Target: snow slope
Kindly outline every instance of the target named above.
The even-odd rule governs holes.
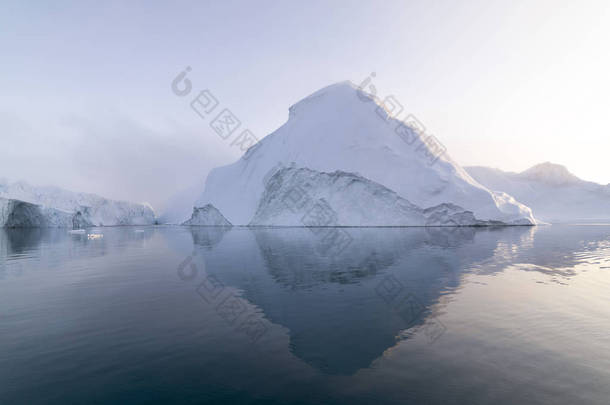
[[[302,167],[321,172],[331,173],[337,170],[356,174],[390,189],[403,198],[420,207],[428,207],[450,202],[473,212],[478,219],[502,221],[506,223],[536,223],[528,208],[502,195],[495,195],[478,183],[445,153],[435,161],[437,155],[419,134],[387,115],[374,99],[346,81],[319,90],[290,108],[288,121],[277,130],[263,139],[237,162],[211,171],[207,178],[204,191],[195,205],[199,207],[212,203],[233,225],[246,225],[252,221],[264,190],[264,180],[277,165]]]
[[[488,224],[477,220],[472,213],[452,204],[442,204],[425,210],[411,203],[385,187],[355,174],[338,171],[331,173],[324,173],[302,168],[289,167],[279,170],[268,181],[255,215],[250,225],[255,226],[311,226],[315,227],[326,226],[471,226]]]
[[[96,226],[131,225],[146,225],[155,223],[154,212],[150,206],[143,204],[137,204],[126,202],[109,200],[93,194],[77,193],[54,187],[40,187],[32,186],[24,182],[8,183],[3,181],[0,185],[0,198],[17,200],[73,214],[80,211],[86,222]]]
[[[530,207],[537,219],[552,223],[581,222],[610,222],[610,185],[603,185],[582,180],[568,171],[564,166],[547,162],[535,166],[521,173],[505,172],[498,169],[483,167],[467,167],[466,170],[480,183],[493,190],[500,190],[508,193]]]

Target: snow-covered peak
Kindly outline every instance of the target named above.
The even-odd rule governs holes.
[[[291,117],[299,114],[306,113],[311,114],[320,109],[334,109],[347,106],[354,101],[354,96],[358,95],[363,99],[368,99],[373,100],[373,97],[358,89],[355,85],[348,81],[343,81],[325,87],[313,93],[295,104],[289,108],[289,116]]]
[[[577,177],[568,171],[568,170],[565,166],[548,162],[538,164],[526,170],[520,174],[520,177],[530,180],[538,181],[552,185],[560,185],[577,183],[582,181]]]

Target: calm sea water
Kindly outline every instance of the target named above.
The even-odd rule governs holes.
[[[609,404],[610,393],[610,226],[546,226],[490,229],[459,228],[401,229],[346,229],[352,242],[342,251],[328,253],[320,236],[307,229],[234,229],[166,227],[99,228],[75,235],[63,230],[0,230],[0,404],[200,404],[207,403],[388,404]]]

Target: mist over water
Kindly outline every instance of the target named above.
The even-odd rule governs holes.
[[[55,229],[0,230],[0,403],[20,404],[79,403],[313,403],[514,404],[605,404],[610,394],[610,339],[606,333],[610,311],[606,298],[610,280],[610,226],[547,226],[543,227],[469,228],[348,228],[353,242],[337,255],[324,255],[315,234],[304,228],[266,229],[183,227],[133,227],[99,228],[78,235]]]

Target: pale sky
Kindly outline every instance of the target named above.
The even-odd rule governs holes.
[[[251,132],[262,138],[285,122],[289,106],[320,88],[345,79],[359,83],[373,72],[380,96],[392,94],[446,146],[450,155],[461,165],[485,165],[518,172],[544,160],[562,164],[580,178],[610,184],[610,51],[610,1],[258,1],[138,2],[0,1],[0,177],[94,193],[113,198],[150,203],[159,210],[168,196],[198,181],[202,183],[211,168],[235,161],[240,152],[221,139],[189,108],[189,98],[178,98],[169,88],[174,77],[188,65],[194,90],[210,89],[223,107],[231,109]]]

